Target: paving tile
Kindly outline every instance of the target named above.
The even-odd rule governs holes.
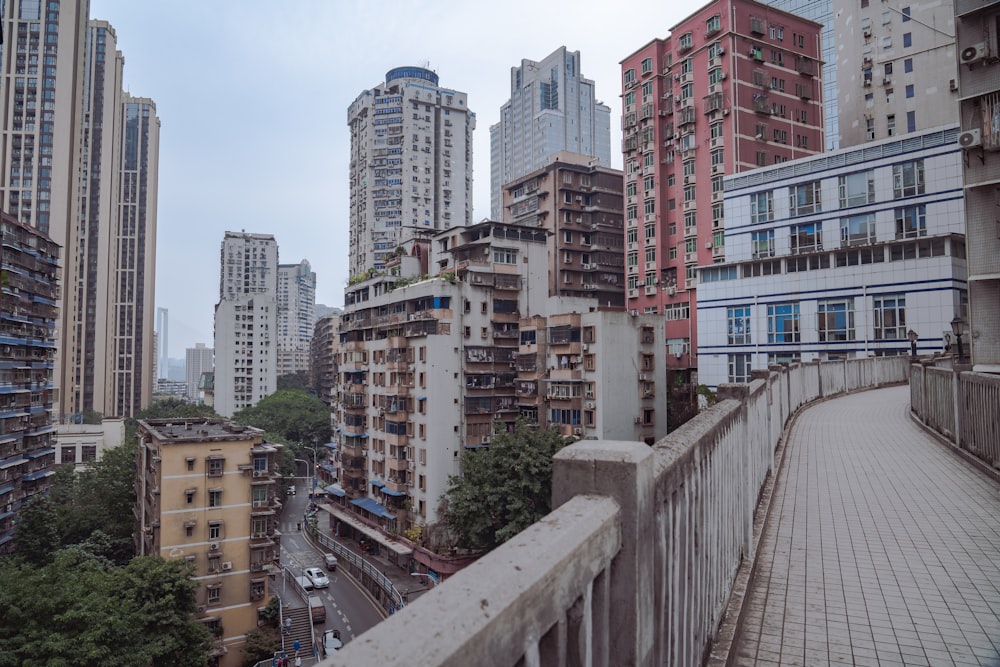
[[[792,428],[774,490],[769,518],[760,542],[759,571],[749,595],[752,622],[743,629],[743,638],[761,648],[755,664],[815,664],[948,665],[960,663],[1000,665],[1000,486],[954,457],[909,419],[907,386],[858,393],[820,403],[803,411]]]

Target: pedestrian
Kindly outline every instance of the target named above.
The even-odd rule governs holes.
[[[296,656],[295,658],[295,662],[294,663],[295,667],[301,667],[302,665],[302,660],[300,656]]]
[[[285,622],[285,634],[290,634],[291,632],[292,625],[292,621],[291,617],[286,617]]]

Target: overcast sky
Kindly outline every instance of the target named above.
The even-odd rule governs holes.
[[[317,303],[341,307],[348,274],[348,177],[349,136],[345,110],[361,91],[381,83],[387,70],[404,65],[423,65],[437,72],[442,86],[468,93],[468,105],[478,118],[474,138],[474,221],[489,217],[489,127],[499,120],[499,108],[509,97],[509,71],[523,59],[540,60],[562,45],[581,52],[581,74],[595,81],[599,99],[612,108],[612,167],[621,168],[619,62],[702,5],[703,1],[616,3],[585,0],[574,2],[454,2],[311,0],[173,0],[169,2],[138,2],[134,0],[91,0],[91,17],[108,21],[114,28],[125,60],[124,81],[128,93],[154,99],[161,122],[157,246],[156,306],[169,309],[169,356],[179,358],[198,341],[212,346],[214,306],[218,299],[220,243],[226,230],[274,234],[281,264],[308,260],[317,275]]]

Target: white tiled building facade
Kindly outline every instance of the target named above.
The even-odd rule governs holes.
[[[472,133],[475,127],[475,114],[468,109],[466,93],[440,87],[438,74],[420,67],[398,67],[388,72],[384,83],[361,93],[348,109],[351,143],[349,171],[350,199],[350,274],[355,277],[370,269],[381,271],[396,249],[417,234],[417,230],[436,231],[472,223]]]
[[[277,298],[278,247],[273,235],[239,232],[226,232],[222,245],[220,265],[220,299],[215,312],[215,346],[214,406],[218,414],[229,417],[241,409],[252,406],[275,391],[277,386]]]
[[[917,333],[917,352],[927,354],[943,350],[952,318],[967,307],[964,213],[957,126],[948,126],[726,178],[725,211],[726,263],[699,268],[699,381],[709,386],[747,380],[751,371],[772,363],[910,353],[909,331]]]
[[[315,322],[315,301],[316,275],[306,259],[297,264],[283,264],[278,266],[278,376],[309,371],[310,355],[310,344]]]

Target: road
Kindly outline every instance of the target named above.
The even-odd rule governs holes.
[[[317,633],[330,629],[338,629],[346,643],[383,620],[381,611],[349,575],[341,573],[339,569],[334,573],[327,572],[331,583],[328,589],[319,589],[315,592],[323,599],[327,609],[326,624],[317,624]],[[297,479],[296,484],[299,493],[288,497],[281,516],[280,529],[283,534],[281,541],[282,563],[290,568],[296,575],[300,575],[305,567],[319,567],[326,571],[321,551],[317,550],[297,528],[309,502],[305,480]]]

